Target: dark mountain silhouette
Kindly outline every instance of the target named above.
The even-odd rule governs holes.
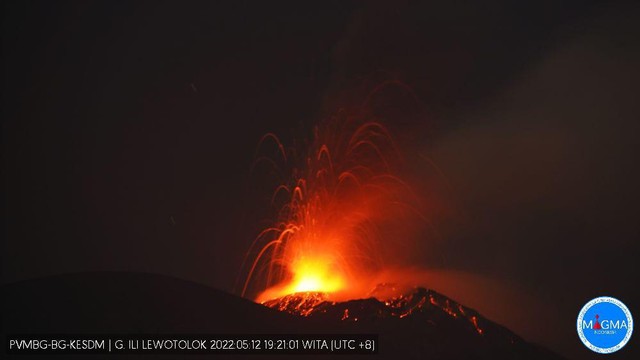
[[[561,359],[558,355],[522,339],[507,329],[484,318],[479,314],[434,291],[419,288],[386,302],[381,302],[372,298],[335,303],[324,301],[322,294],[295,294],[260,305],[239,297],[196,283],[159,275],[136,273],[101,272],[64,275],[3,285],[3,334],[31,333],[76,334],[123,333],[165,334],[188,333],[219,334],[250,333],[259,334],[282,333],[368,333],[379,334],[379,354],[369,356],[375,359],[417,358],[432,359]],[[120,355],[91,355],[91,359],[108,358],[120,358]],[[261,355],[236,356],[232,359],[244,358],[259,359]],[[202,355],[187,355],[181,357],[208,358]],[[331,356],[313,355],[314,360]],[[156,355],[144,355],[146,360]],[[338,355],[342,359],[350,356]]]

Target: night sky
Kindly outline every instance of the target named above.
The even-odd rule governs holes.
[[[472,5],[465,2],[265,2],[164,2],[160,1],[106,2],[4,1],[3,6],[3,66],[2,123],[5,229],[2,266],[4,283],[56,274],[100,270],[142,271],[170,275],[233,292],[245,251],[261,227],[263,214],[249,190],[258,181],[248,173],[260,136],[272,130],[290,144],[307,134],[322,119],[359,102],[375,85],[392,80],[408,86],[410,93],[392,89],[377,96],[381,116],[411,159],[429,159],[439,167],[438,177],[426,162],[411,163],[413,182],[433,200],[429,215],[442,238],[424,242],[411,266],[460,271],[512,288],[537,307],[523,314],[516,331],[568,356],[590,356],[575,334],[574,321],[582,305],[595,296],[608,295],[620,299],[639,317],[638,244],[640,237],[640,171],[638,167],[640,123],[640,7],[632,2],[495,1]],[[444,178],[447,186],[434,188],[435,177]],[[637,334],[626,347],[638,348]],[[549,318],[548,325],[528,321]]]

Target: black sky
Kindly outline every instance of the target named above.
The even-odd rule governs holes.
[[[462,270],[520,285],[562,318],[555,324],[567,338],[539,337],[563,353],[583,354],[572,324],[582,304],[598,295],[611,295],[624,300],[633,312],[638,306],[637,278],[640,201],[638,80],[640,8],[631,2],[493,1],[471,5],[464,2],[385,3],[375,2],[87,2],[9,1],[3,2],[3,145],[6,234],[3,244],[3,280],[8,282],[54,274],[95,270],[130,270],[168,274],[231,291],[245,250],[257,232],[259,212],[247,197],[248,171],[259,138],[270,130],[289,140],[341,107],[350,105],[381,80],[398,80],[410,87],[421,103],[408,110],[390,94],[386,99],[387,124],[407,146],[405,150],[435,160],[449,181],[451,194],[441,195],[448,208],[433,215],[444,240],[427,246],[422,266]]]

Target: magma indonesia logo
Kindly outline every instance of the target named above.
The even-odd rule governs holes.
[[[585,304],[579,314],[577,321],[577,328],[578,334],[585,346],[595,352],[604,354],[616,352],[626,345],[632,335],[633,327],[633,320],[629,309],[620,301],[611,297],[598,297]]]

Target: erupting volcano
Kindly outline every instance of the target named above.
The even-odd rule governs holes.
[[[387,129],[378,121],[370,121],[368,116],[348,116],[343,112],[316,127],[311,141],[302,152],[296,147],[287,148],[274,133],[265,134],[260,141],[252,170],[262,168],[281,177],[269,199],[269,206],[274,215],[272,223],[261,231],[250,246],[243,264],[246,276],[241,294],[269,308],[293,315],[314,331],[328,327],[334,331],[367,331],[386,335],[387,354],[402,353],[440,358],[558,358],[554,354],[527,342],[509,330],[485,318],[477,312],[435,291],[421,287],[429,284],[409,282],[421,277],[411,271],[398,269],[410,268],[410,264],[399,263],[403,253],[416,252],[415,239],[419,229],[424,229],[428,223],[423,213],[424,205],[402,174],[405,161]],[[422,232],[422,241],[429,241]]]
[[[368,277],[385,266],[391,259],[385,256],[384,247],[401,239],[389,239],[388,228],[407,229],[421,217],[418,202],[409,185],[395,173],[402,163],[402,158],[388,131],[381,123],[374,121],[362,121],[360,116],[349,117],[341,114],[323,123],[315,129],[313,139],[305,156],[299,156],[299,149],[287,149],[273,133],[265,134],[258,147],[259,152],[270,147],[275,149],[276,157],[258,156],[254,168],[264,162],[281,174],[284,168],[290,172],[288,180],[278,185],[271,197],[271,206],[275,209],[277,220],[258,235],[247,254],[248,274],[242,290],[244,297],[252,283],[262,289],[255,299],[260,302],[300,292],[320,292],[333,299],[359,298],[366,295]]]

